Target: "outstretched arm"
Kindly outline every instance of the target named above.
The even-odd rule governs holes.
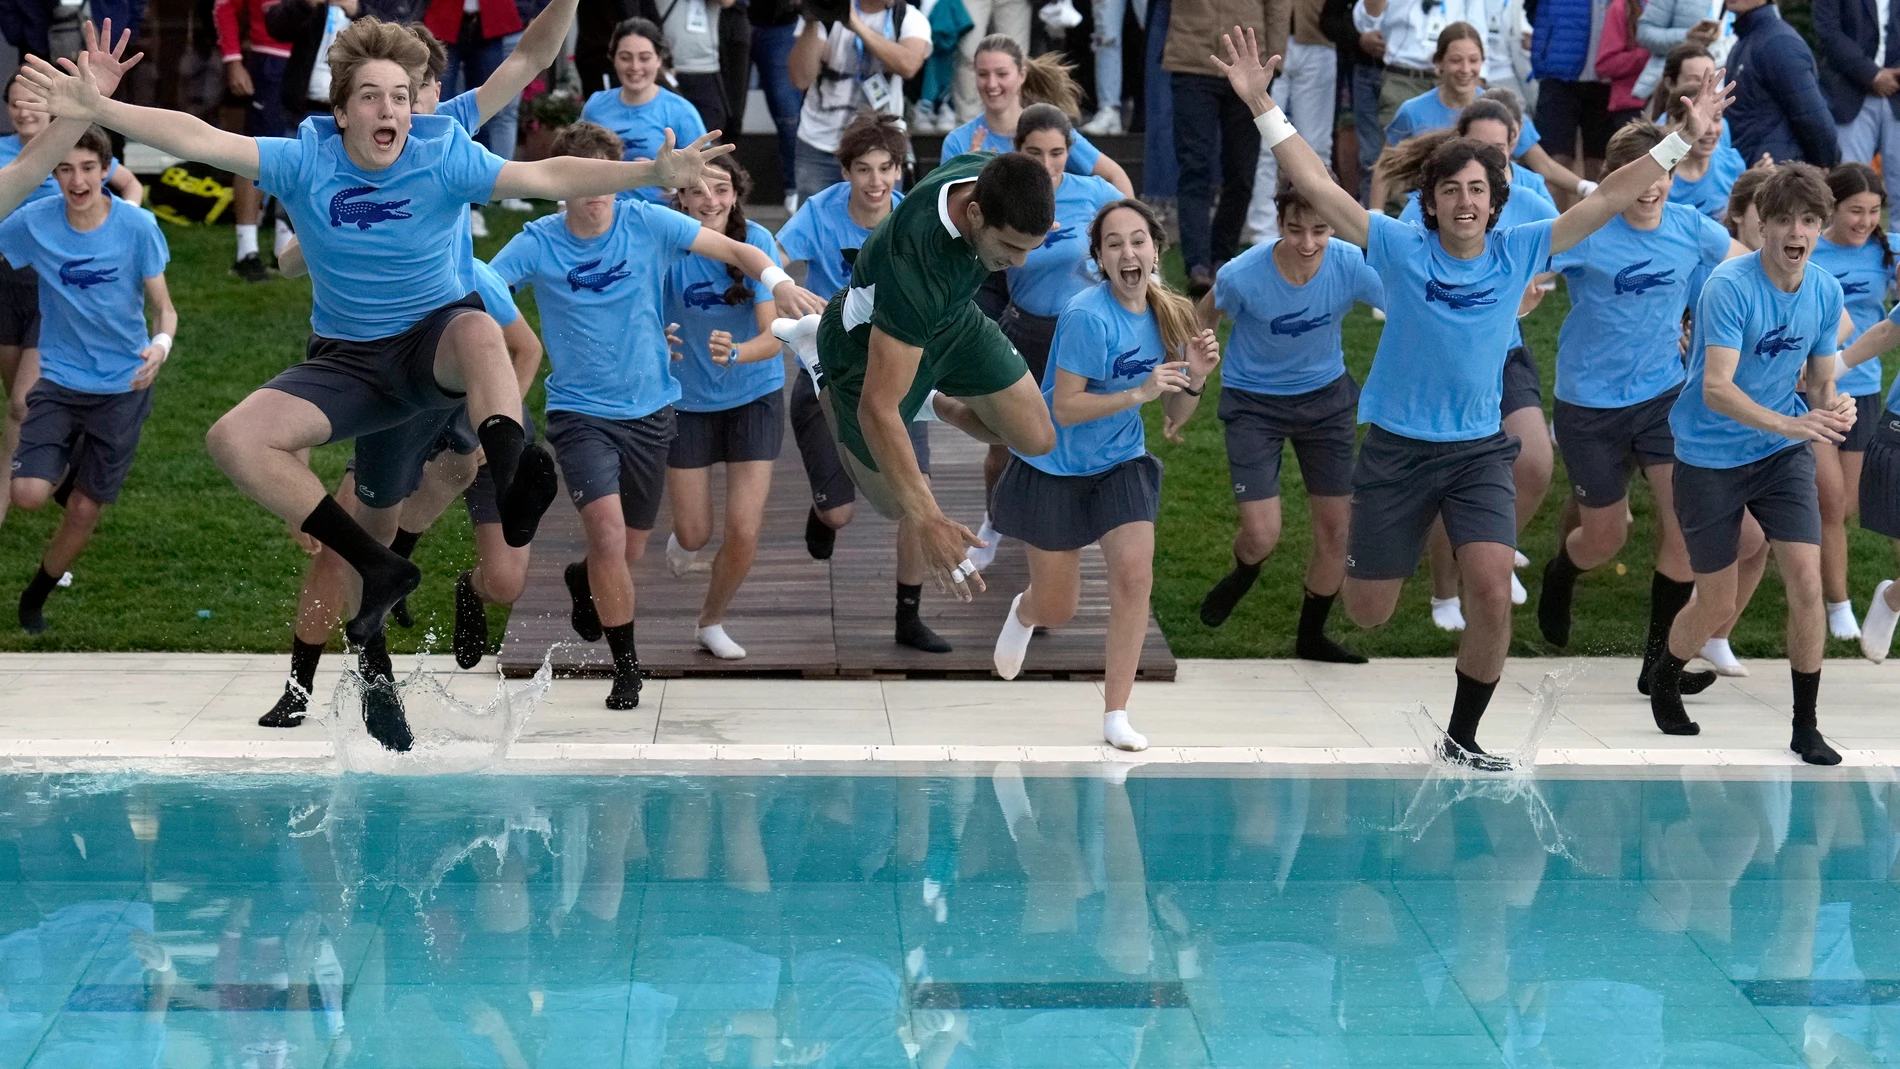
[[[1806,369],[1809,396],[1821,402],[1799,416],[1788,416],[1767,408],[1755,401],[1733,381],[1741,357],[1738,349],[1711,345],[1705,348],[1703,398],[1709,408],[1747,426],[1801,441],[1841,442],[1853,421],[1851,403],[1844,413],[1840,410],[1833,389],[1833,355],[1809,360]],[[1818,388],[1824,396],[1824,400],[1814,394]]]
[[[253,180],[259,176],[259,153],[254,139],[216,129],[196,117],[180,112],[132,105],[108,98],[90,64],[91,53],[82,53],[74,73],[66,73],[38,56],[30,56],[19,74],[33,90],[22,103],[30,110],[85,124],[95,122],[176,157],[207,163]]]
[[[1652,152],[1625,165],[1604,179],[1596,190],[1566,211],[1555,221],[1551,236],[1551,254],[1561,253],[1574,246],[1631,205],[1668,170],[1672,169],[1693,142],[1712,124],[1720,122],[1722,113],[1734,97],[1734,83],[1724,81],[1724,72],[1719,70],[1703,83],[1691,104],[1682,130],[1672,134]],[[1663,157],[1672,155],[1666,166]]]
[[[523,32],[516,47],[477,90],[476,100],[481,119],[484,123],[505,108],[510,101],[517,99],[538,74],[553,64],[558,57],[574,18],[578,0],[554,0],[530,22]]]
[[[1232,34],[1222,34],[1226,59],[1210,57],[1225,74],[1237,95],[1249,106],[1267,141],[1273,142],[1272,150],[1282,171],[1342,239],[1364,247],[1369,237],[1369,212],[1331,178],[1323,161],[1301,137],[1291,132],[1291,125],[1271,98],[1268,91],[1281,59],[1275,56],[1262,63],[1253,29],[1236,26]],[[1279,129],[1283,135],[1276,142],[1270,129]]]
[[[737,241],[716,231],[703,227],[690,248],[695,254],[739,267],[753,280],[768,284],[774,300],[784,315],[794,318],[823,313],[826,302],[799,286],[775,264],[767,253],[749,244]]]
[[[85,119],[61,117],[30,141],[18,157],[0,170],[0,219],[24,202],[73,147],[90,124]],[[95,81],[103,93],[110,94],[118,85],[124,73],[139,62],[144,53],[134,54],[128,61],[119,59],[130,41],[130,31],[122,33],[110,51],[100,47],[101,36],[110,43],[112,23],[107,18],[98,33],[88,21],[81,24],[86,50],[80,58],[91,67]],[[121,167],[118,173],[130,177],[129,169]],[[132,188],[138,189],[135,177]]]
[[[1849,369],[1880,356],[1900,343],[1900,325],[1889,319],[1883,319],[1865,332],[1841,353],[1841,363]]]
[[[682,148],[675,148],[673,131],[669,128],[656,159],[651,161],[623,162],[564,156],[529,162],[508,161],[501,169],[492,194],[497,200],[514,197],[553,200],[610,194],[643,187],[678,188],[698,182],[704,163],[735,151],[731,144],[712,144],[720,132],[714,130]]]

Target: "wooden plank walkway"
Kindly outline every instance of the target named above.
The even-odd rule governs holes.
[[[749,653],[743,661],[720,661],[696,648],[695,626],[707,579],[704,570],[674,578],[665,566],[664,549],[672,519],[663,507],[644,558],[635,570],[637,639],[643,665],[655,676],[714,675],[742,676],[992,678],[991,651],[1011,599],[1027,585],[1027,561],[1020,542],[1006,541],[986,578],[988,591],[965,605],[926,587],[921,611],[926,621],[957,648],[947,656],[922,653],[893,643],[895,526],[860,501],[851,524],[840,532],[831,562],[813,561],[802,538],[811,499],[790,429],[777,462],[756,563],[728,613],[727,630]],[[605,675],[612,665],[604,642],[582,643],[568,625],[570,601],[561,576],[566,563],[584,558],[584,540],[577,512],[563,493],[544,519],[536,539],[527,590],[513,610],[501,652],[502,671],[511,677],[532,674],[552,647],[554,669],[561,675]],[[1099,548],[1084,552],[1082,606],[1071,625],[1035,637],[1022,675],[1037,678],[1101,678],[1107,615],[1106,569]],[[937,496],[948,512],[974,527],[983,516],[982,445],[947,426],[932,425],[932,448]],[[1177,665],[1151,616],[1138,675],[1147,680],[1173,680]],[[723,468],[714,473],[714,500],[723,500]],[[709,564],[717,545],[717,537],[700,555]]]

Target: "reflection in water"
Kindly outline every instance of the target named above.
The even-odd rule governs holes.
[[[1590,1068],[1900,1065],[1900,843],[1890,814],[1900,795],[1887,773],[1859,782],[1688,769],[1668,780],[1533,781],[1526,775],[1463,775],[1433,766],[1421,780],[1130,777],[1125,764],[1075,778],[1004,764],[937,777],[278,777],[222,781],[0,777],[0,1066],[660,1069],[712,1066],[928,1069],[1341,1067],[1402,1064]]]

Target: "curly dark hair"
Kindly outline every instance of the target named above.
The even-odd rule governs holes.
[[[1439,229],[1434,192],[1439,183],[1454,176],[1474,161],[1483,166],[1490,191],[1491,209],[1484,228],[1488,231],[1495,227],[1510,194],[1509,163],[1496,148],[1470,138],[1453,137],[1439,145],[1427,156],[1418,171],[1416,188],[1421,198],[1421,213],[1427,230]]]

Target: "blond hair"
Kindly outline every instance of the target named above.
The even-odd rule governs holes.
[[[333,108],[342,108],[353,93],[362,68],[372,61],[390,61],[403,68],[408,76],[412,96],[419,91],[429,64],[429,50],[406,25],[365,17],[352,23],[337,35],[328,54],[328,62],[332,72],[331,103]]]
[[[1165,285],[1158,276],[1151,275],[1147,283],[1146,296],[1151,310],[1156,318],[1164,346],[1173,359],[1186,359],[1186,347],[1199,329],[1193,302]],[[1167,246],[1166,230],[1155,210],[1140,199],[1126,198],[1107,204],[1099,210],[1089,228],[1090,255],[1098,261],[1103,228],[1109,215],[1118,210],[1131,210],[1141,217],[1155,247],[1157,266]]]

